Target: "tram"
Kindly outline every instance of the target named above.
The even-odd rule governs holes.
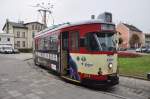
[[[103,15],[106,20],[107,21],[103,21],[99,19],[95,19],[87,21],[76,23],[67,23],[54,26],[46,29],[40,32],[35,35],[34,40],[34,49],[33,47],[34,63],[37,65],[41,65],[59,74],[62,78],[75,82],[83,84],[92,85],[115,85],[119,83],[117,60],[116,42],[115,35],[116,35],[115,24],[112,23],[111,17],[112,17],[110,13],[104,13]]]

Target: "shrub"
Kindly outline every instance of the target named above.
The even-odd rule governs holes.
[[[32,49],[17,49],[21,52],[26,53],[31,53],[32,51]]]
[[[139,57],[143,55],[137,54],[139,53],[127,52],[120,52],[122,51],[118,52],[118,57],[131,58]]]

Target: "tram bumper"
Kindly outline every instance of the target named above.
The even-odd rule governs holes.
[[[98,87],[98,86],[103,87],[109,87],[119,84],[119,78],[116,74],[115,76],[113,75],[108,75],[107,78],[107,80],[93,80],[95,79],[86,78],[82,79],[82,84],[87,86],[91,86]]]

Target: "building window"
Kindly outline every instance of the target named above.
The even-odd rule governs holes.
[[[22,44],[23,47],[25,47],[25,41],[23,41]]]
[[[38,26],[38,31],[40,31],[40,26]]]
[[[32,38],[34,38],[35,34],[36,33],[32,32]]]
[[[41,30],[45,29],[43,28],[45,27],[41,26]]]
[[[7,41],[10,41],[10,38],[7,38]]]
[[[38,28],[36,24],[35,26],[35,30],[39,29]]]
[[[25,38],[25,32],[22,32],[22,37]]]
[[[32,25],[32,30],[34,30],[34,25]]]
[[[20,41],[17,41],[17,47],[20,47]]]
[[[20,32],[18,30],[17,35],[18,39],[20,36]]]

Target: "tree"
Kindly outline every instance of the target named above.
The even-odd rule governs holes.
[[[120,36],[119,38],[119,44],[122,44],[123,42],[123,40]]]
[[[135,45],[140,45],[140,39],[138,35],[134,34],[133,33],[132,37],[131,37],[129,42],[131,47],[135,48]]]

